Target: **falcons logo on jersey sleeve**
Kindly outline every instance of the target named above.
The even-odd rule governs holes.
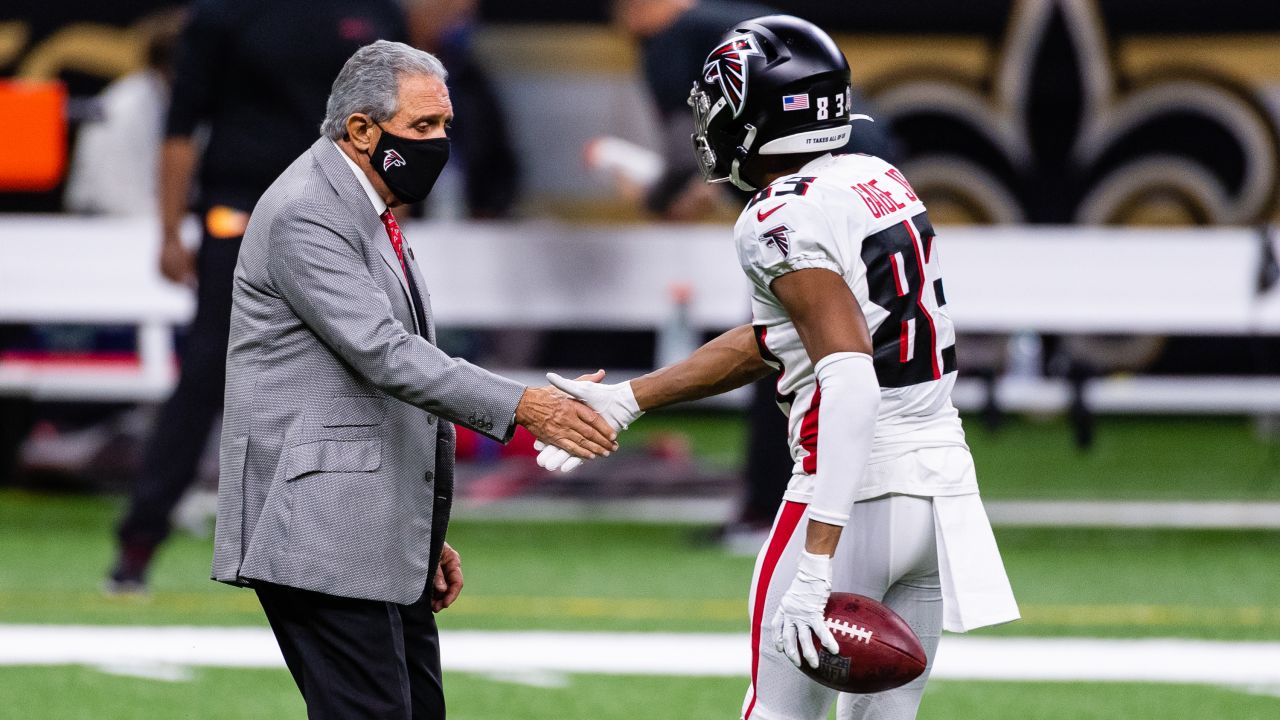
[[[764,56],[753,33],[746,33],[721,45],[710,53],[704,65],[704,80],[708,83],[718,83],[723,95],[735,118],[740,114],[745,103],[748,71],[747,55]]]
[[[771,229],[763,233],[760,237],[760,241],[767,246],[775,248],[781,253],[783,257],[787,257],[789,253],[790,242],[789,237],[793,231],[788,225],[782,224]]]

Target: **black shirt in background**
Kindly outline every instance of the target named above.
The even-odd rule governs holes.
[[[701,74],[706,58],[732,26],[740,21],[778,12],[766,6],[750,3],[721,0],[702,0],[680,15],[671,26],[642,42],[642,63],[646,83],[663,118],[676,114],[691,116],[687,101],[691,87]]]
[[[360,47],[378,39],[403,41],[407,35],[402,11],[396,0],[197,0],[179,45],[175,77],[166,130],[168,136],[192,136],[199,125],[208,123],[209,137],[200,167],[198,207],[226,205],[249,212],[276,177],[317,139],[332,82],[348,58]]]

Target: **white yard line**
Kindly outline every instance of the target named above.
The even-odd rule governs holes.
[[[1242,529],[1280,529],[1280,502],[1177,501],[986,500],[987,513],[993,524],[1003,527],[1117,528]],[[629,498],[625,500],[521,497],[493,502],[461,501],[456,516],[469,520],[618,520],[636,523],[669,523],[718,524],[733,516],[737,505],[729,498]]]
[[[1209,529],[1280,529],[1280,502],[1174,501],[985,501],[988,514],[993,524],[1003,526]]]
[[[1280,502],[1184,501],[1148,501],[984,500],[989,516],[995,526],[1134,528],[1210,529],[1280,529]],[[486,503],[464,500],[459,505],[457,517],[478,520],[601,520],[670,523],[717,524],[731,518],[736,510],[735,500],[719,498],[575,499],[517,498]]]
[[[1146,640],[945,637],[932,675],[937,678],[1018,681],[1108,681],[1194,683],[1260,687],[1280,687],[1280,643],[1226,642],[1168,639]],[[456,672],[528,674],[533,677],[553,677],[558,673],[717,676],[746,677],[749,658],[747,637],[733,634],[606,633],[452,631],[442,635],[445,668]],[[118,668],[213,666],[245,668],[276,668],[284,665],[270,630],[252,628],[131,627],[0,625],[0,665],[83,665]]]

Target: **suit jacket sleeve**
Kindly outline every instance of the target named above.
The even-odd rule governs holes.
[[[339,231],[323,225],[316,219],[332,213],[305,202],[278,214],[271,229],[268,276],[275,289],[299,317],[330,348],[363,377],[393,397],[504,442],[515,432],[514,413],[526,386],[451,357],[419,335],[409,332],[393,315],[389,299],[370,274],[354,227]]]

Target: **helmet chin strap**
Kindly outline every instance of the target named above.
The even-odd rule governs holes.
[[[740,161],[736,159],[732,162],[730,178],[730,182],[739,189],[746,191],[755,191],[757,188],[742,178],[739,172]]]
[[[746,132],[743,143],[738,149],[738,157],[733,160],[731,164],[730,181],[733,185],[744,191],[755,191],[756,187],[743,178],[740,173],[740,167],[741,159],[746,157],[754,143],[758,131],[756,127],[748,123],[744,125]]]

